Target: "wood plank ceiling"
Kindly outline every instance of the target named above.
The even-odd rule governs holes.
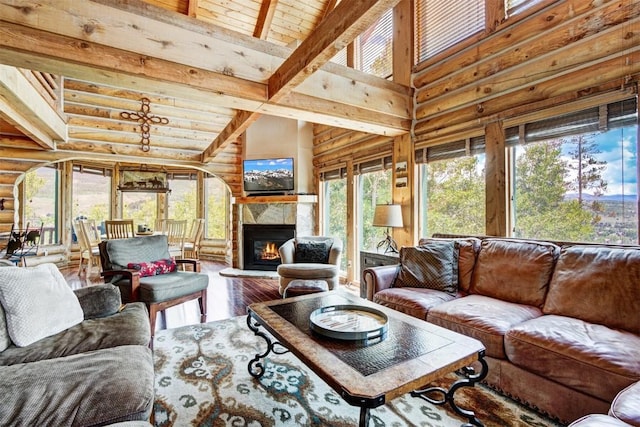
[[[341,6],[339,0],[119,0],[73,0],[73,11],[68,11],[55,0],[41,1],[0,0],[0,59],[1,63],[65,76],[63,94],[64,118],[68,124],[68,138],[57,142],[56,151],[90,153],[100,161],[116,155],[131,161],[142,158],[181,165],[214,163],[256,118],[263,114],[272,114],[384,135],[405,134],[410,126],[411,99],[409,88],[327,62],[336,53],[399,0],[359,1]],[[14,146],[24,135],[3,116],[0,108],[0,147]],[[154,119],[150,121],[150,151],[141,151],[141,124],[125,118],[145,109]]]

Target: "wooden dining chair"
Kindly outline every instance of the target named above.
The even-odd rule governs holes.
[[[186,234],[187,224],[187,220],[167,220],[167,234],[168,238],[169,252],[172,256],[180,258],[184,258],[184,245]]]
[[[90,278],[92,266],[95,265],[100,269],[100,254],[98,246],[100,242],[99,233],[96,238],[97,232],[94,221],[78,220],[73,222],[74,231],[77,237],[80,248],[80,258],[79,262],[78,275],[81,276],[84,266],[85,277]]]
[[[118,219],[114,220],[105,220],[106,237],[109,241],[111,239],[115,239],[128,238],[135,237],[134,227],[134,223],[132,219]]]
[[[183,247],[183,254],[185,258],[195,259],[199,259],[199,254],[201,241],[203,236],[204,228],[204,218],[197,218],[192,221],[191,228],[185,239]]]
[[[154,232],[157,234],[167,234],[167,221],[169,221],[165,218],[157,218],[155,221]]]

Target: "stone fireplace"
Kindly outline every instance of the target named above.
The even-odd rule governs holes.
[[[239,252],[242,256],[240,267],[245,270],[256,270],[275,271],[280,263],[280,259],[277,250],[282,243],[291,238],[298,236],[314,235],[315,225],[315,205],[318,197],[314,195],[292,195],[290,196],[281,196],[245,197],[237,199],[236,203],[241,204],[239,229],[242,235],[239,240],[242,246]]]

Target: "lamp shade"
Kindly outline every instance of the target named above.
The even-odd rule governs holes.
[[[403,222],[402,215],[401,206],[396,204],[390,204],[386,205],[377,205],[374,212],[373,226],[394,227],[403,227]]]

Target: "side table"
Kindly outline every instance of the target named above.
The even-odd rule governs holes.
[[[367,297],[366,292],[366,287],[364,282],[363,273],[366,268],[378,266],[391,265],[397,264],[400,262],[398,253],[389,253],[385,254],[381,253],[365,251],[360,251],[360,297],[365,298]]]

